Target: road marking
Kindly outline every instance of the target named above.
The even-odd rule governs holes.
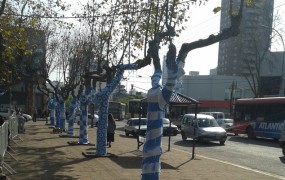
[[[221,160],[201,155],[197,155],[195,156],[199,156],[199,157],[215,161],[229,165],[230,165],[240,168],[250,171],[251,171],[261,174],[276,178],[278,179],[285,180],[285,177],[283,176],[281,176],[273,174],[266,172],[261,171],[256,169],[252,169],[252,168],[236,164]],[[188,152],[187,151],[175,148],[171,148],[174,150],[182,152],[189,154],[193,154],[192,153]]]

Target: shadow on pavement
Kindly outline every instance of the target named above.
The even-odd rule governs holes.
[[[279,157],[280,161],[284,164],[285,164],[285,156],[281,157]]]
[[[141,169],[142,161],[142,157],[134,156],[120,156],[117,158],[112,158],[111,160],[123,168],[130,169]],[[162,161],[161,164],[161,168],[164,169],[171,169],[175,170],[176,168]]]
[[[196,142],[195,145],[197,147],[209,147],[218,146],[222,146],[218,143],[220,142],[210,141],[205,141],[201,142]],[[193,146],[193,142],[194,142],[192,139],[190,140],[191,139],[184,141],[177,141],[173,143],[176,145],[186,147],[191,147]]]
[[[246,136],[231,136],[233,137],[228,137],[227,141],[231,141],[236,142],[247,144],[251,144],[263,146],[272,147],[280,148],[280,146],[277,141],[276,141],[272,139],[258,138],[258,137],[254,139],[250,139]]]

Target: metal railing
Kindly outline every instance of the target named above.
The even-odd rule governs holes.
[[[4,157],[7,151],[7,150],[9,143],[8,144],[9,140],[9,126],[8,122],[3,122],[5,123],[0,126],[0,166],[7,170],[10,174],[16,173],[16,171],[9,165],[5,162],[4,161]]]

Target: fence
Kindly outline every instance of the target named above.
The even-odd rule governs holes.
[[[13,140],[18,137],[18,120],[17,116],[10,116],[9,121],[10,138],[10,140]]]
[[[3,122],[5,123],[1,126],[0,127],[0,155],[1,165],[4,158],[4,156],[8,146],[8,124],[7,122]]]
[[[17,159],[11,154],[7,151],[8,146],[11,150],[12,149],[9,145],[9,140],[11,140],[16,143],[14,140],[14,139],[18,137],[18,120],[16,116],[11,116],[8,121],[9,122],[3,122],[5,123],[1,126],[0,127],[0,166],[7,170],[10,174],[16,173],[16,171],[9,165],[5,162],[4,161],[4,157],[6,153],[10,155],[11,157],[17,161]],[[10,135],[9,133],[10,131]]]
[[[9,130],[8,126],[9,126],[8,122],[3,122],[5,123],[1,126],[0,127],[0,162],[1,167],[5,168],[8,172],[12,174],[17,172],[11,168],[8,164],[4,162],[4,157],[8,147],[8,143],[9,135],[8,137]]]

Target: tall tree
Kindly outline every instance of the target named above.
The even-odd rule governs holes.
[[[170,43],[166,61],[168,73],[168,80],[165,87],[160,86],[158,83],[162,75],[160,62],[158,54],[158,48],[161,39],[171,35],[173,30],[170,31],[171,24],[166,22],[168,29],[167,33],[158,32],[158,35],[154,40],[156,46],[151,47],[151,56],[153,60],[155,69],[154,75],[152,77],[152,88],[148,92],[148,120],[146,136],[146,142],[143,149],[142,175],[141,179],[159,179],[159,175],[161,166],[160,161],[160,157],[162,153],[161,141],[162,133],[162,119],[165,113],[166,107],[165,107],[169,102],[170,97],[176,82],[177,78],[184,74],[184,65],[187,54],[191,51],[198,48],[204,47],[229,38],[235,36],[239,35],[239,28],[241,21],[242,17],[242,13],[244,2],[245,1],[241,0],[239,7],[234,7],[236,11],[234,11],[232,2],[230,11],[231,15],[231,26],[225,29],[217,35],[211,35],[207,38],[190,43],[184,43],[181,48],[178,54],[177,59],[177,64],[173,60],[176,55],[176,49],[174,44]],[[166,34],[164,36],[159,34]]]
[[[182,4],[178,12],[174,12],[174,5],[172,6],[166,1],[148,1],[148,3],[141,1],[116,1],[112,3],[112,1],[103,1],[98,3],[93,0],[85,6],[84,19],[89,19],[88,23],[90,32],[97,32],[89,38],[97,36],[98,39],[96,48],[92,47],[92,52],[94,52],[94,59],[97,63],[97,70],[93,71],[92,70],[86,71],[86,78],[95,80],[97,82],[96,78],[91,78],[96,74],[101,77],[105,77],[107,83],[106,87],[102,91],[97,93],[97,100],[100,99],[100,104],[105,106],[100,107],[99,114],[99,121],[97,131],[97,141],[96,154],[100,156],[106,155],[106,134],[108,107],[108,103],[110,95],[118,84],[122,77],[122,73],[127,70],[132,70],[144,67],[145,66],[150,63],[150,57],[145,54],[144,63],[140,63],[140,65],[136,62],[132,63],[133,59],[137,59],[139,50],[140,51],[147,48],[148,37],[152,37],[155,32],[165,28],[164,16],[168,13],[165,9],[170,8],[171,20],[175,21],[178,30],[184,29],[183,25],[179,26],[184,22],[187,17],[185,13],[188,5]],[[99,29],[95,30],[92,25],[97,21]],[[98,11],[98,6],[105,10],[101,12]],[[101,13],[101,15],[94,15],[94,12]],[[104,71],[103,73],[101,67],[103,67]]]
[[[53,2],[49,0],[48,2],[50,6],[39,1],[31,0],[24,0],[8,2],[2,1],[0,21],[1,21],[0,27],[1,33],[1,50],[0,59],[1,63],[0,80],[0,89],[6,89],[13,85],[26,79],[30,79],[39,70],[44,66],[44,62],[40,61],[40,63],[33,63],[33,61],[44,59],[45,48],[43,43],[39,45],[39,41],[44,42],[44,40],[40,39],[32,38],[32,36],[37,38],[41,37],[44,39],[41,17],[49,17],[54,15],[56,11],[51,11],[51,7],[55,9],[56,7],[65,8],[61,1]]]

